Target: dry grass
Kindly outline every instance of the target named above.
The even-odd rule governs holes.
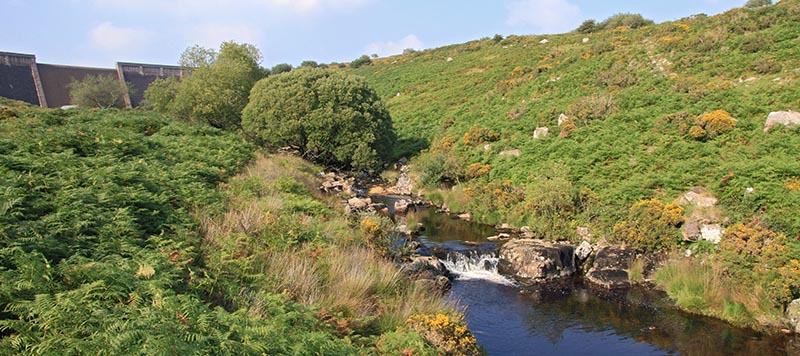
[[[756,283],[745,281],[733,281],[727,277],[719,262],[709,256],[693,258],[683,258],[676,253],[670,260],[655,273],[655,278],[658,285],[665,290],[678,307],[690,312],[720,318],[741,326],[748,326],[759,329],[761,323],[757,322],[756,318],[768,318],[775,313],[774,308],[768,304],[769,298],[764,288]]]
[[[302,303],[311,306],[324,307],[333,312],[339,312],[350,318],[379,317],[381,325],[400,325],[413,313],[434,313],[448,308],[439,294],[421,288],[401,275],[393,263],[380,257],[371,249],[360,247],[349,247],[312,250],[308,248],[286,251],[276,251],[268,256],[261,272],[267,275],[267,279],[273,281],[277,290],[283,290]]]
[[[198,214],[210,251],[207,261],[218,266],[222,272],[246,275],[254,282],[238,297],[253,314],[258,315],[263,308],[259,292],[285,293],[302,304],[351,318],[373,319],[384,330],[391,330],[403,324],[410,315],[418,313],[436,313],[448,309],[440,294],[424,289],[400,274],[394,263],[382,257],[379,252],[366,246],[368,239],[344,217],[335,214],[317,215],[293,213],[289,217],[284,209],[295,196],[279,191],[276,182],[290,178],[301,183],[316,196],[318,183],[313,173],[319,169],[297,158],[288,156],[270,156],[261,154],[243,173],[231,180],[226,188],[228,195],[225,211],[214,216],[207,213]],[[304,231],[320,231],[324,236],[322,240],[294,245],[286,245],[272,236],[300,234]]]

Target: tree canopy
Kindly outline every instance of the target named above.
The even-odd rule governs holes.
[[[181,64],[195,67],[190,76],[179,83],[157,81],[146,90],[145,97],[156,110],[194,121],[208,124],[214,127],[232,130],[240,128],[241,112],[247,103],[249,92],[254,84],[265,76],[265,70],[260,67],[261,53],[255,46],[248,44],[239,44],[235,42],[223,42],[218,52],[197,46],[189,47],[181,57]]]
[[[90,75],[81,80],[73,81],[69,84],[70,90],[70,102],[75,105],[86,107],[109,108],[121,108],[125,107],[124,96],[133,88],[111,75]]]
[[[279,76],[272,76],[258,82],[252,90],[249,103],[244,110],[242,117],[242,126],[245,133],[259,142],[271,147],[298,146],[306,158],[324,164],[359,169],[375,169],[389,159],[389,153],[396,137],[389,113],[376,93],[359,77],[317,68],[301,68]]]

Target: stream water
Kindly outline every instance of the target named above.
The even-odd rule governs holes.
[[[497,273],[497,245],[484,239],[494,233],[492,228],[456,220],[428,209],[410,213],[406,218],[409,223],[421,223],[425,229],[420,239],[429,251],[441,258],[456,278],[447,297],[464,309],[465,317],[479,344],[491,355],[759,355],[800,355],[800,341],[784,336],[764,336],[749,330],[735,328],[718,320],[690,315],[676,310],[669,305],[667,299],[659,293],[635,290],[615,293],[593,289],[576,280],[558,288],[540,289],[525,289]]]

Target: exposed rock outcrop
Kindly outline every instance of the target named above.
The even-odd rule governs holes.
[[[575,250],[575,258],[577,263],[580,264],[587,260],[593,251],[592,245],[587,241],[583,241]]]
[[[547,127],[538,127],[534,130],[533,137],[535,139],[539,139],[548,136],[549,132],[549,128]]]
[[[572,275],[576,270],[574,247],[570,245],[560,244],[540,240],[528,239],[517,239],[509,242],[502,246],[499,253],[498,271],[504,274],[509,275],[522,282],[542,282]]]
[[[682,234],[685,241],[691,241],[705,240],[714,243],[719,243],[724,232],[722,225],[722,217],[716,206],[718,200],[706,189],[699,187],[695,187],[690,191],[681,196],[677,202],[686,208],[691,212],[681,227]]]
[[[438,258],[431,256],[417,256],[412,258],[409,262],[403,263],[399,270],[407,275],[415,279],[415,283],[427,289],[441,291],[448,291],[451,287],[450,274],[446,267]]]
[[[771,112],[768,117],[765,123],[764,132],[767,132],[773,128],[781,125],[787,127],[792,128],[800,126],[800,113],[793,111],[779,111],[777,112]]]
[[[409,169],[407,165],[401,165],[399,169],[400,173],[395,184],[386,189],[390,194],[401,195],[412,195],[414,187],[413,186],[413,181],[410,176]]]
[[[800,333],[800,299],[794,299],[788,306],[786,312],[786,316],[793,328],[793,332]]]
[[[517,157],[521,156],[521,150],[517,149],[513,149],[511,150],[506,150],[499,153],[499,156],[510,156]]]
[[[321,173],[320,176],[325,178],[324,179],[319,188],[322,191],[328,193],[342,193],[346,195],[351,195],[353,191],[353,187],[355,179],[351,177],[347,177],[341,176],[331,172],[332,173]]]
[[[590,282],[598,286],[609,289],[623,288],[632,285],[628,271],[635,257],[633,251],[619,246],[607,246],[599,249],[595,256],[591,267],[587,272],[585,277]]]

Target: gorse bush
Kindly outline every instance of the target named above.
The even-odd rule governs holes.
[[[636,203],[630,208],[627,220],[620,222],[614,226],[614,234],[623,241],[629,243],[632,247],[648,251],[655,251],[673,246],[680,240],[677,228],[683,221],[683,208],[675,203],[665,203],[657,199],[648,199]]]
[[[261,81],[253,88],[249,102],[243,113],[243,127],[245,134],[270,147],[297,146],[305,157],[319,163],[347,168],[370,170],[378,168],[391,157],[391,150],[396,138],[390,115],[374,91],[362,80],[351,75],[314,68],[300,68],[284,75],[270,77]]]

